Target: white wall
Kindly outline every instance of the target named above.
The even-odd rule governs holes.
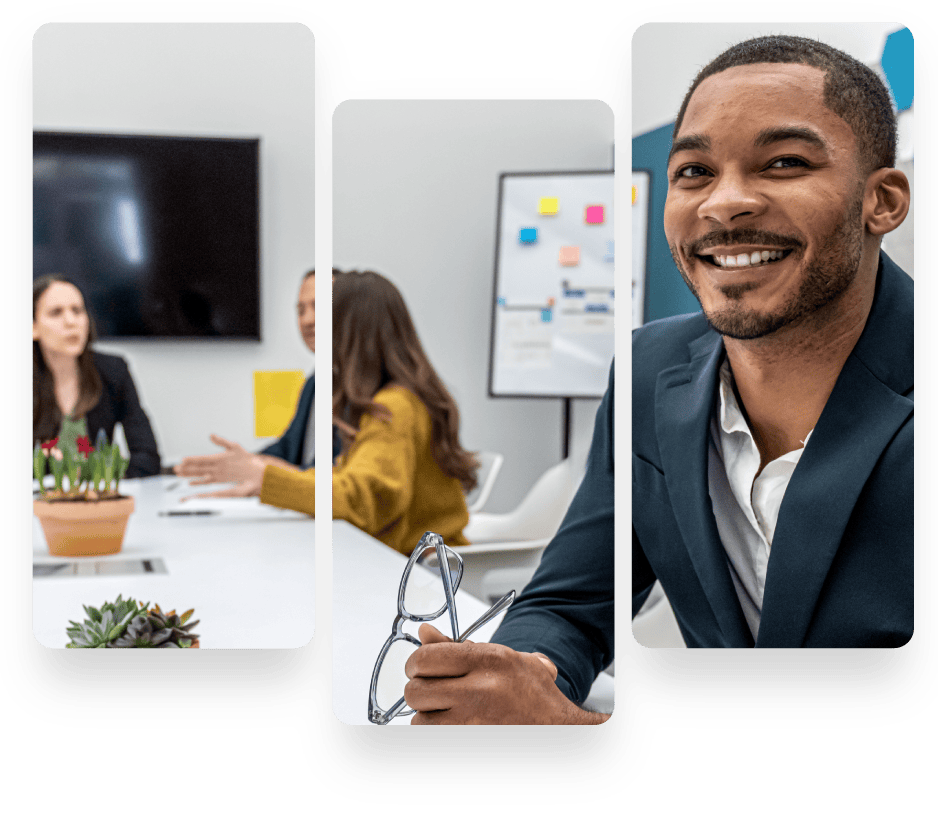
[[[561,459],[562,403],[557,400],[488,399],[487,374],[490,335],[498,177],[501,172],[606,169],[612,166],[613,118],[611,110],[599,101],[346,101],[336,109],[333,120],[333,258],[338,268],[376,270],[391,279],[403,293],[427,353],[460,407],[462,444],[471,450],[488,449],[504,453],[506,460],[485,511],[504,511],[514,507],[541,473]],[[598,400],[573,402],[573,455],[585,458]]]
[[[636,30],[632,40],[633,91],[632,106],[632,136],[639,135],[674,121],[684,96],[696,73],[726,48],[747,38],[775,34],[784,34],[814,38],[850,54],[868,65],[878,63],[887,34],[903,27],[901,23],[765,23],[729,23],[707,24],[699,23],[647,24]]]
[[[39,29],[34,38],[33,118],[36,129],[261,138],[261,287],[262,339],[261,343],[201,342],[107,342],[100,350],[123,354],[128,360],[165,461],[213,449],[207,435],[213,431],[255,448],[268,441],[253,438],[253,370],[311,369],[314,360],[300,338],[295,321],[295,302],[302,276],[314,263],[314,39],[308,28],[298,24],[49,24]]]

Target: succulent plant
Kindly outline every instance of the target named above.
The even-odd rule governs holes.
[[[195,610],[190,609],[180,616],[174,611],[165,614],[156,604],[147,614],[138,616],[129,623],[124,634],[110,643],[106,647],[123,648],[141,648],[148,647],[171,648],[191,648],[199,636],[189,632],[197,624],[199,620],[186,624]]]
[[[124,634],[129,624],[136,618],[147,613],[148,604],[144,605],[131,598],[124,600],[120,594],[113,603],[107,601],[99,608],[84,606],[87,619],[80,623],[70,620],[66,633],[71,641],[65,646],[69,648],[101,648],[108,647]]]
[[[190,632],[199,621],[188,622],[195,610],[190,609],[179,616],[174,610],[165,614],[157,604],[152,608],[131,598],[125,600],[119,595],[115,601],[102,604],[100,608],[83,606],[88,618],[80,623],[72,621],[66,631],[70,641],[66,648],[189,648],[195,646],[199,636]]]

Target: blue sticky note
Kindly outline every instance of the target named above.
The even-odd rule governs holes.
[[[521,244],[532,244],[537,242],[537,227],[526,227],[520,229],[518,239]]]
[[[543,322],[551,322],[552,316],[552,309],[548,307],[541,310],[541,318]]]

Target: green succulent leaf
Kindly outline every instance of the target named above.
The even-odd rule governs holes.
[[[55,490],[61,491],[63,487],[62,487],[65,469],[65,464],[63,459],[60,459],[50,455],[49,462],[52,473],[54,477],[54,486]]]
[[[173,630],[164,628],[163,629],[155,631],[151,634],[151,639],[154,645],[158,645],[169,639],[172,636]]]
[[[129,466],[130,462],[129,458],[119,457],[119,467],[115,479],[115,485],[121,480],[122,480]]]
[[[100,608],[84,606],[87,619],[81,623],[70,621],[66,631],[70,642],[66,647],[79,648],[137,648],[152,647],[167,648],[190,647],[199,636],[187,633],[198,621],[182,626],[180,617],[174,613],[166,615],[157,606],[149,612],[149,603],[138,602],[132,598],[124,599],[120,594],[115,601],[103,603]],[[183,615],[188,619],[193,610]]]
[[[38,442],[33,455],[33,477],[40,482],[40,491],[44,492],[44,488],[42,484],[42,480],[45,474],[47,463],[47,458]]]
[[[104,476],[100,452],[95,452],[90,455],[88,459],[90,466],[94,489],[96,492],[100,490],[100,485]]]
[[[115,488],[122,476],[123,459],[120,453],[120,448],[117,444],[113,444],[108,455],[108,470],[107,485],[110,490],[112,483]]]
[[[81,479],[80,466],[76,458],[71,453],[67,453],[64,457],[66,475],[69,485],[69,491],[75,492]]]

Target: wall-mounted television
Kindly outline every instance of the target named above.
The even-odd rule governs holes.
[[[259,139],[246,139],[100,134],[35,131],[33,155],[33,278],[52,273],[64,275],[82,289],[100,338],[213,338],[260,339]]]

